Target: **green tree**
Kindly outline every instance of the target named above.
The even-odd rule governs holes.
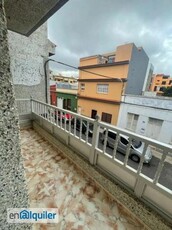
[[[163,96],[172,97],[172,86],[170,87],[164,88],[163,91],[164,92]]]

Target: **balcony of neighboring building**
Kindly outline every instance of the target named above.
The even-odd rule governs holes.
[[[52,78],[53,80],[50,81],[50,85],[55,85],[56,87],[56,91],[59,92],[64,92],[73,94],[77,94],[78,86],[78,79],[74,77],[65,77],[61,75],[53,75]]]
[[[169,166],[172,162],[171,154],[172,150],[171,146],[153,140],[96,120],[34,100],[17,100],[17,104],[20,115],[20,126],[24,128],[21,132],[21,137],[22,153],[26,175],[30,203],[31,207],[43,207],[58,208],[59,212],[59,223],[56,225],[39,225],[34,226],[35,229],[96,229],[100,228],[105,229],[156,229],[163,230],[170,229],[170,219],[172,215],[171,203],[172,189],[172,185],[170,177],[166,177],[167,172],[171,173]],[[110,130],[116,132],[118,137],[128,135],[129,141],[125,156],[117,152],[117,142],[115,142],[113,149],[107,146],[108,138],[108,133]],[[130,149],[133,138],[138,139],[145,143],[144,151],[139,163],[133,162],[130,158]],[[154,146],[153,161],[149,164],[142,163],[145,161],[146,152],[149,146]],[[81,123],[86,121],[86,127],[82,125],[78,126],[78,119]],[[104,134],[104,142],[100,141]],[[72,115],[67,118],[66,113]],[[154,158],[158,153],[158,159]]]
[[[57,91],[60,90],[71,90],[71,93],[73,89],[75,93],[75,90],[77,93],[78,87],[78,82],[74,83],[59,82],[56,82],[56,87]]]

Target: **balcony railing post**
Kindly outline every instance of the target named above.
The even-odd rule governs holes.
[[[30,117],[31,115],[31,121],[33,117],[33,116],[32,112],[33,114],[33,100],[31,96],[30,98],[30,110],[31,108],[30,115],[31,113]]]
[[[96,149],[98,141],[99,133],[99,127],[100,129],[99,123],[99,119],[100,119],[98,115],[97,114],[95,121],[94,120],[93,135],[92,144],[90,153],[89,158],[90,163],[93,165],[97,164],[96,163],[97,158],[96,155]]]

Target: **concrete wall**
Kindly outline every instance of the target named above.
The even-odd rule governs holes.
[[[130,96],[128,95],[123,98],[123,103],[121,103],[119,116],[117,125],[122,128],[126,128],[127,126],[127,114],[130,113],[139,115],[136,130],[135,132],[139,134],[147,136],[148,130],[148,122],[149,118],[153,118],[158,119],[163,121],[159,134],[157,134],[157,140],[164,142],[168,144],[172,144],[172,100],[168,99],[156,98],[152,98],[140,96]]]
[[[28,225],[22,225],[18,226],[10,224],[10,225],[6,222],[7,218],[7,208],[18,208],[27,207],[28,197],[25,184],[24,171],[21,157],[20,153],[19,134],[19,122],[18,115],[16,109],[12,79],[10,68],[10,61],[8,45],[7,38],[7,29],[6,22],[3,5],[4,1],[0,0],[0,65],[0,229],[30,229]]]
[[[80,60],[80,66],[85,66],[98,64],[98,55],[96,55],[94,56],[82,58]]]
[[[153,77],[153,72],[154,68],[152,64],[149,62],[147,69],[146,76],[144,81],[143,90],[142,88],[142,93],[143,95],[145,91],[149,91],[151,83],[152,75]]]
[[[122,64],[122,65],[99,67],[93,68],[89,68],[89,72],[90,71],[93,73],[99,74],[107,76],[111,78],[127,78],[128,72],[128,64]],[[101,79],[105,77],[99,76],[94,76],[94,75],[87,72],[81,71],[79,73],[79,79],[94,79],[92,78]]]
[[[115,62],[118,62],[127,60],[131,60],[132,56],[132,52],[134,44],[135,43],[131,43],[127,44],[124,44],[117,47],[116,49]]]
[[[99,81],[95,82],[80,82],[79,84],[78,95],[81,96],[97,99],[111,100],[118,101],[118,103],[121,99],[122,92],[124,83],[118,82],[104,82]],[[103,84],[108,85],[108,93],[98,93],[97,90],[97,86],[98,84],[105,85]],[[81,84],[85,83],[85,90],[82,90],[81,88]]]
[[[79,113],[85,116],[90,117],[91,117],[92,111],[92,110],[96,110],[97,111],[97,115],[99,115],[101,120],[102,115],[103,111],[105,113],[111,114],[112,115],[111,124],[115,125],[117,124],[117,120],[120,106],[115,104],[106,103],[104,102],[100,102],[88,100],[83,99],[79,98],[78,99],[78,108],[80,112]]]
[[[51,48],[52,44],[47,38],[47,24],[45,23],[31,35],[28,37],[23,36],[14,32],[9,31],[9,37],[8,35],[9,42],[9,46],[11,62],[11,70],[13,78],[13,82],[15,87],[15,92],[16,98],[30,98],[30,96],[39,100],[45,101],[45,83],[44,66],[44,62],[48,55],[49,51],[52,52]]]
[[[128,79],[126,86],[125,93],[126,94],[128,94],[141,95],[147,70],[149,59],[143,48],[137,48],[134,44],[133,46],[132,55],[129,66]]]

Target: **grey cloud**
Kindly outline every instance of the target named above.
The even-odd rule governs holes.
[[[172,16],[171,12],[172,0],[162,0],[144,0],[146,1],[138,0],[120,0],[71,0],[58,11],[48,22],[49,28],[49,38],[57,44],[56,54],[54,58],[72,65],[77,66],[79,65],[79,59],[85,56],[104,53],[105,52],[113,51],[116,46],[124,43],[133,42],[138,46],[142,46],[147,53],[157,72],[163,72],[167,74],[172,74],[172,67],[171,62],[172,54],[170,49],[172,32],[171,22]],[[70,69],[59,65],[58,69],[61,71]]]

